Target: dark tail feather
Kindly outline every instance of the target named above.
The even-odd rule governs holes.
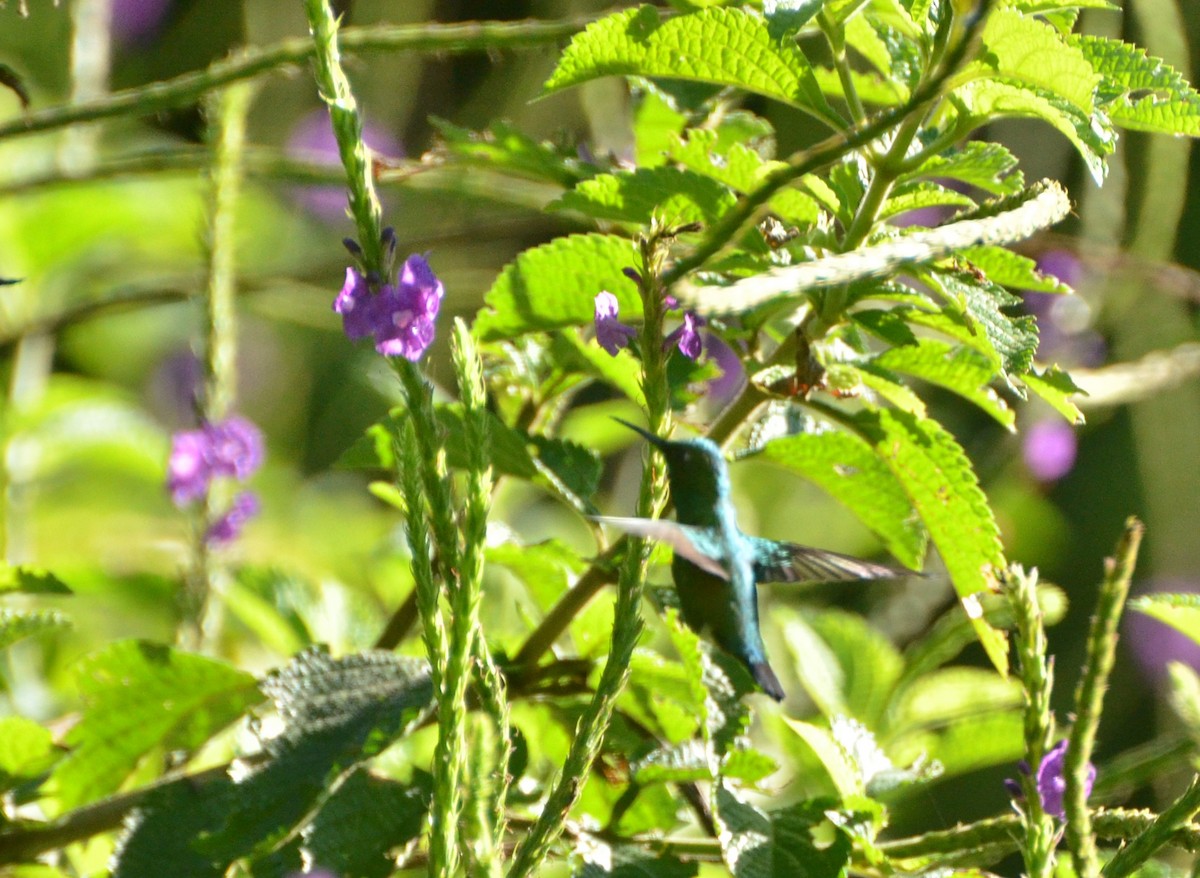
[[[764,661],[750,663],[749,667],[754,679],[766,694],[778,702],[783,701],[785,696],[784,691],[777,677],[771,667]]]

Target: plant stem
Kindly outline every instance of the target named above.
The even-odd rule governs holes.
[[[194,102],[210,91],[285,67],[302,64],[318,52],[311,40],[297,37],[262,48],[248,48],[233,57],[213,63],[204,70],[118,92],[78,105],[58,105],[23,115],[0,126],[0,140],[119,116],[143,116]],[[559,42],[584,29],[595,17],[589,16],[560,21],[470,22],[451,24],[429,23],[413,25],[346,28],[339,41],[347,52],[408,51],[439,53],[454,53],[533,48]]]
[[[1105,576],[1101,584],[1095,613],[1092,618],[1083,673],[1076,690],[1074,708],[1076,720],[1071,732],[1064,764],[1065,789],[1066,838],[1077,875],[1081,878],[1096,878],[1100,870],[1091,818],[1086,801],[1086,779],[1100,719],[1105,688],[1114,662],[1118,624],[1124,607],[1144,530],[1142,523],[1132,516],[1127,521],[1114,557],[1105,560]]]
[[[1156,851],[1173,839],[1179,829],[1188,823],[1200,809],[1200,777],[1194,777],[1188,789],[1148,827],[1118,851],[1103,869],[1104,878],[1121,878],[1132,873],[1147,861]]]

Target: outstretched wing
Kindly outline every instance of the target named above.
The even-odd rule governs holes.
[[[846,555],[787,542],[754,537],[756,563],[754,571],[758,583],[785,582],[834,582],[894,578],[914,574],[908,570],[869,562]]]
[[[632,534],[656,540],[670,545],[677,555],[686,559],[707,572],[725,580],[729,580],[729,573],[720,560],[705,552],[702,547],[710,542],[701,528],[680,524],[671,520],[623,517],[593,516],[593,520],[622,529]]]

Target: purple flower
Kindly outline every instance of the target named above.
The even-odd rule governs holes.
[[[374,334],[377,321],[376,297],[371,294],[365,277],[352,267],[347,269],[344,286],[335,299],[333,305],[333,311],[342,315],[344,332],[350,340],[356,341]]]
[[[398,285],[385,285],[378,293],[372,293],[365,278],[355,268],[348,268],[345,284],[333,303],[333,310],[342,315],[344,331],[352,341],[373,335],[377,352],[387,356],[402,356],[413,361],[418,360],[434,339],[436,319],[444,293],[444,287],[423,256],[414,254],[408,258],[402,267]]]
[[[245,491],[238,494],[228,510],[222,515],[212,522],[206,534],[206,542],[212,545],[223,545],[233,541],[239,536],[246,522],[258,514],[260,510],[259,500],[253,492]]]
[[[212,476],[212,469],[209,457],[209,443],[207,433],[203,429],[183,431],[174,434],[168,464],[167,487],[176,506],[181,507],[204,496]]]
[[[616,296],[607,291],[602,291],[594,298],[596,339],[599,345],[612,356],[616,356],[620,349],[627,347],[636,334],[634,329],[618,320],[619,304]]]
[[[263,458],[263,439],[260,431],[251,421],[238,416],[233,416],[217,424],[207,424],[198,429],[174,433],[168,465],[167,488],[176,506],[182,507],[205,496],[213,478],[220,476],[245,480],[261,465]]]
[[[418,360],[434,339],[434,324],[444,293],[443,285],[422,256],[414,254],[408,257],[401,270],[397,287],[384,287],[379,296],[375,333],[377,351],[386,356],[402,356],[412,361]]]
[[[702,350],[702,340],[699,329],[706,325],[706,320],[694,312],[689,311],[684,313],[682,325],[669,334],[664,341],[663,346],[664,351],[668,350],[673,344],[677,344],[680,352],[685,356],[693,360],[698,358]]]
[[[1084,277],[1083,265],[1075,254],[1070,251],[1062,249],[1050,249],[1042,253],[1037,259],[1037,266],[1039,271],[1051,275],[1072,288],[1077,287]]]
[[[1077,436],[1072,426],[1059,419],[1047,419],[1035,423],[1026,430],[1023,437],[1022,452],[1024,461],[1031,474],[1040,482],[1053,482],[1065,476],[1073,467],[1077,450]]]
[[[1048,814],[1064,820],[1065,810],[1063,799],[1066,787],[1065,772],[1065,760],[1068,744],[1067,740],[1062,740],[1044,756],[1037,770],[1036,783],[1043,810]],[[1085,798],[1090,795],[1096,775],[1096,768],[1089,762],[1084,787]]]

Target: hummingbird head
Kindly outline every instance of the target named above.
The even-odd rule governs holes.
[[[615,419],[641,435],[661,452],[666,460],[671,491],[677,508],[679,520],[683,523],[693,523],[693,515],[704,515],[707,511],[703,507],[715,505],[718,500],[728,497],[730,489],[726,462],[717,444],[706,438],[679,440],[667,440],[623,420]],[[693,513],[691,507],[697,507]]]

